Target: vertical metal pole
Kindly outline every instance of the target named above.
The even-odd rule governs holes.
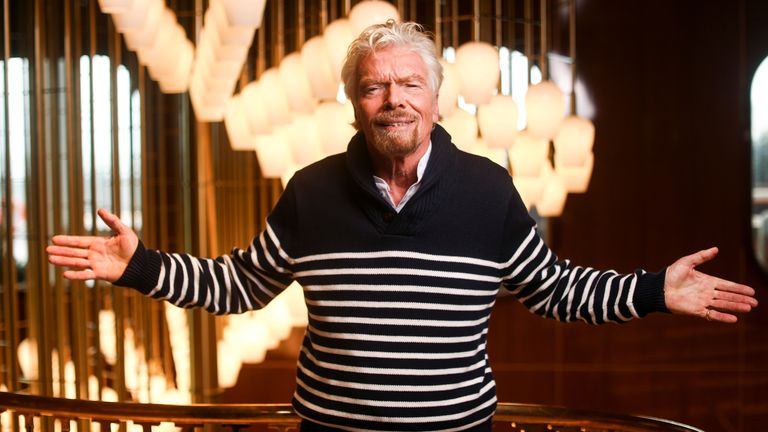
[[[480,41],[480,0],[473,0],[472,26],[472,41]]]
[[[530,73],[531,69],[532,58],[534,54],[533,39],[533,27],[532,0],[524,0],[524,55],[529,59],[529,63],[527,73],[527,82],[531,83],[531,77]]]
[[[547,6],[548,0],[541,0],[540,5],[540,67],[542,75],[542,80],[546,80],[549,79],[548,68],[548,60],[547,56],[549,47],[548,46],[548,8]]]
[[[18,362],[16,354],[16,350],[18,343],[18,288],[16,280],[16,268],[14,258],[13,231],[14,221],[12,209],[12,186],[11,177],[9,111],[9,103],[6,95],[3,99],[4,109],[4,164],[3,169],[4,175],[3,194],[6,200],[1,203],[4,217],[3,231],[2,235],[5,240],[5,248],[2,259],[3,274],[3,319],[4,337],[6,345],[4,352],[5,375],[4,380],[10,392],[18,391]],[[3,24],[3,85],[4,94],[8,95],[9,82],[8,78],[10,53],[10,0],[3,0],[4,17]]]
[[[576,7],[575,0],[569,0],[568,4],[569,22],[569,54],[571,58],[571,71],[572,73],[570,107],[570,114],[577,115],[576,96],[577,68],[576,43]]]

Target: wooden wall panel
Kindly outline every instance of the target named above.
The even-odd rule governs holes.
[[[736,325],[730,326],[659,314],[629,324],[592,327],[578,323],[554,328],[542,319],[529,315],[515,302],[501,301],[495,312],[490,337],[491,357],[499,386],[500,400],[557,404],[666,417],[713,431],[761,430],[768,421],[768,317],[767,278],[752,260],[750,238],[750,149],[748,139],[748,82],[759,60],[768,55],[768,29],[764,26],[768,13],[765,3],[752,0],[732,2],[691,0],[641,1],[579,0],[578,5],[578,72],[596,108],[596,166],[589,193],[569,196],[564,215],[551,223],[552,245],[559,255],[586,265],[629,271],[639,267],[657,271],[678,257],[716,244],[721,250],[720,256],[702,270],[755,285],[763,305]]]

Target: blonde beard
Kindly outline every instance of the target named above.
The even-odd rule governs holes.
[[[374,148],[383,155],[389,157],[403,157],[411,154],[417,150],[421,144],[417,127],[412,132],[408,133],[394,132],[389,132],[378,130],[374,131],[373,144]]]

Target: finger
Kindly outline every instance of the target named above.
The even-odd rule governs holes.
[[[716,290],[714,298],[716,300],[747,304],[751,307],[757,307],[757,300],[749,295],[745,295],[729,292],[723,292]]]
[[[99,208],[97,212],[100,217],[110,229],[111,229],[118,235],[125,234],[131,229],[124,225],[118,216],[110,212],[103,208]]]
[[[746,313],[751,311],[752,307],[749,303],[738,301],[714,300],[712,303],[711,307],[721,311],[739,313]]]
[[[718,247],[713,247],[708,249],[702,250],[690,255],[684,257],[680,259],[680,263],[686,266],[691,268],[696,267],[712,259],[717,255],[718,251]]]
[[[96,276],[94,272],[89,269],[81,270],[77,271],[71,270],[65,271],[63,274],[64,277],[71,280],[95,280]]]
[[[756,292],[752,287],[745,285],[721,279],[718,279],[716,290],[718,291],[735,293],[750,296],[754,296]]]
[[[93,242],[100,239],[99,237],[87,236],[75,236],[61,235],[57,235],[52,238],[52,242],[56,245],[83,248],[89,248]]]
[[[49,255],[70,257],[87,258],[88,254],[88,250],[87,249],[64,246],[51,245],[51,246],[46,247],[46,253]]]
[[[65,267],[69,267],[79,269],[88,269],[91,265],[90,261],[86,259],[69,257],[59,256],[49,256],[48,261],[52,264]]]
[[[739,319],[734,315],[716,310],[711,308],[707,314],[706,319],[709,321],[727,323],[736,323]]]

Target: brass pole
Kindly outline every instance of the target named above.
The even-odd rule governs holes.
[[[4,112],[4,162],[3,171],[4,175],[3,194],[5,200],[1,203],[3,212],[4,230],[2,234],[5,246],[2,259],[3,307],[3,326],[6,345],[4,351],[4,381],[11,392],[18,391],[18,362],[16,354],[19,333],[18,324],[18,290],[16,269],[14,257],[13,232],[14,221],[12,209],[12,195],[10,152],[9,104],[8,98],[3,96]],[[4,93],[7,94],[9,86],[8,78],[10,53],[10,0],[3,0],[3,85]]]
[[[541,0],[540,5],[540,51],[539,55],[540,59],[540,67],[542,76],[542,80],[546,80],[549,78],[548,69],[548,61],[547,57],[548,49],[548,13],[547,0]]]

